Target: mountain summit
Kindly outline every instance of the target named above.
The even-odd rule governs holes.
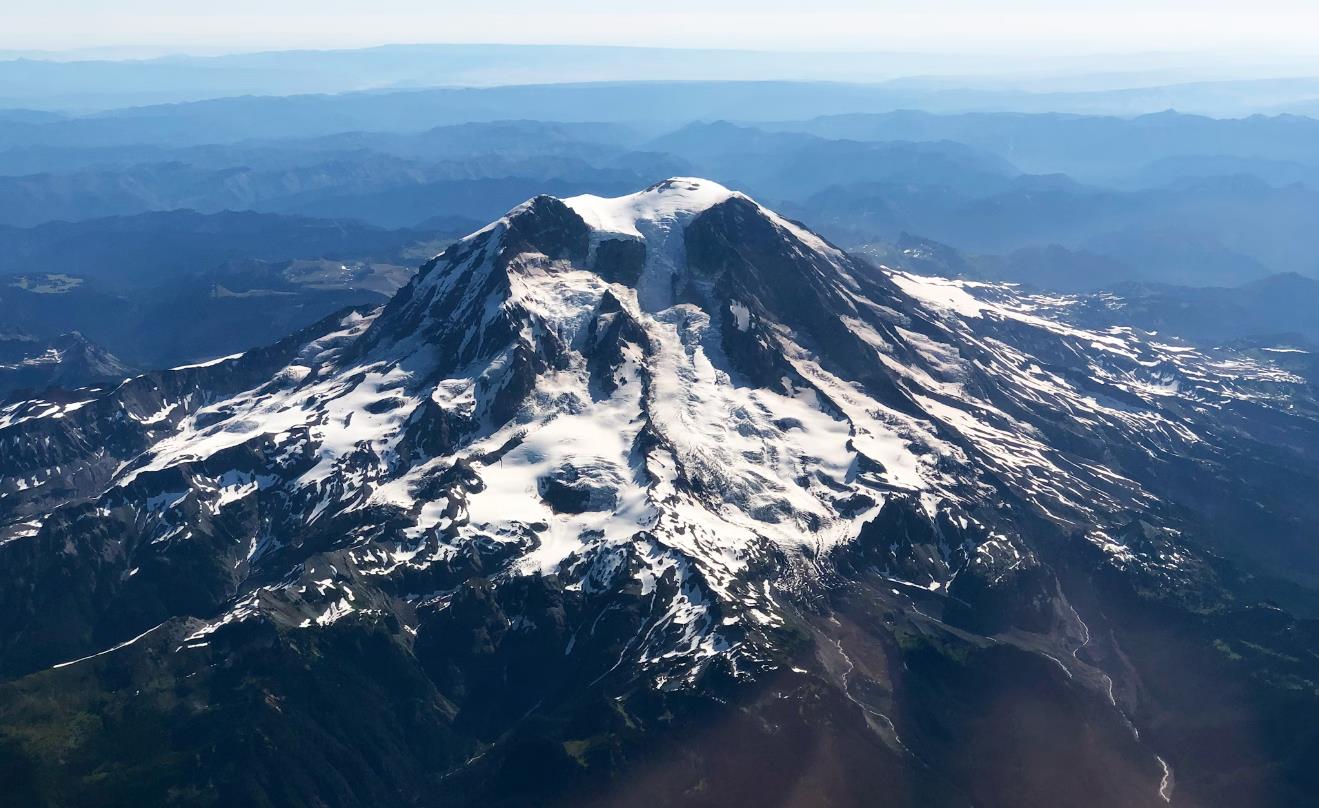
[[[659,805],[862,805],[878,793],[914,805],[1218,804],[1299,796],[1314,755],[1312,622],[1296,618],[1317,606],[1301,585],[1319,575],[1319,553],[1299,526],[1318,520],[1319,413],[1306,380],[1260,356],[1206,352],[1128,327],[1086,328],[1072,320],[1077,300],[870,266],[742,195],[707,180],[675,177],[623,198],[537,196],[437,255],[383,308],[344,312],[264,350],[0,409],[0,757],[33,774],[22,786],[41,800],[155,802],[185,792],[222,804],[321,805],[632,804],[640,793]],[[1229,776],[1208,742],[1189,742],[1212,719],[1217,743],[1251,747],[1261,720],[1297,745],[1279,772],[1241,754]],[[1202,693],[1225,693],[1206,719]]]

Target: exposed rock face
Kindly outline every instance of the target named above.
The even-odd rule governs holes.
[[[538,197],[435,257],[386,307],[336,316],[267,350],[0,409],[0,762],[32,802],[245,802],[284,805],[632,804],[640,792],[659,805],[803,805],[987,805],[1285,804],[1304,797],[1315,757],[1315,588],[1319,578],[1319,412],[1303,379],[1259,357],[1210,355],[1125,327],[1089,330],[1069,322],[1071,301],[869,267],[747,198],[705,180],[676,178],[622,199]],[[1231,771],[1203,736],[1204,720],[1233,752]]]
[[[619,505],[619,493],[623,482],[618,472],[608,465],[583,464],[579,465],[564,463],[538,481],[538,486],[543,498],[556,513],[613,512]]]

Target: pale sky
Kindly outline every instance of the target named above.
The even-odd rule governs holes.
[[[482,3],[447,0],[25,0],[0,0],[0,49],[58,49],[144,46],[179,50],[352,47],[391,43],[434,42],[603,44],[820,50],[971,50],[979,52],[1017,52],[1026,47],[1044,53],[1063,53],[1080,48],[1090,52],[1203,51],[1319,53],[1319,2],[1313,0],[1002,0],[993,3],[970,0],[660,0],[648,3],[575,0],[488,0]]]

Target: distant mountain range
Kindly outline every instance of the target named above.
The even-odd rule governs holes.
[[[1127,323],[1156,334],[1166,332],[1210,346],[1237,343],[1245,345],[1311,347],[1319,344],[1319,279],[1292,273],[1275,274],[1235,286],[1188,286],[1138,280],[1138,270],[1097,254],[1070,251],[1057,245],[1039,250],[1022,250],[1006,256],[969,256],[938,242],[903,234],[895,244],[868,244],[856,253],[878,264],[944,277],[1013,282],[1038,292],[1093,293],[1077,300],[1072,311],[1078,321],[1097,328]]]
[[[779,131],[809,133],[823,138],[865,140],[953,140],[1002,156],[1028,173],[1064,173],[1084,182],[1128,184],[1153,176],[1166,181],[1181,177],[1248,173],[1262,165],[1283,173],[1288,164],[1319,165],[1319,148],[1315,141],[1319,120],[1298,115],[1255,116],[1223,119],[1163,110],[1156,113],[1122,117],[1049,113],[1037,114],[975,113],[955,115],[906,110],[882,114],[853,113],[763,126]],[[1274,178],[1292,183],[1299,177],[1278,173]],[[1175,161],[1180,159],[1184,172],[1174,171]]]
[[[408,131],[365,131],[191,145],[139,142],[110,145],[92,128],[84,145],[60,145],[59,124],[38,142],[0,150],[0,221],[19,226],[187,208],[209,213],[244,210],[363,222],[385,228],[414,228],[419,211],[475,223],[536,192],[616,194],[659,176],[697,172],[772,201],[791,216],[810,220],[841,245],[856,246],[912,233],[979,254],[1049,255],[1051,246],[1102,257],[1130,270],[1123,279],[1191,285],[1230,285],[1284,271],[1310,275],[1319,269],[1319,246],[1309,235],[1319,204],[1313,180],[1319,172],[1319,121],[1293,117],[1219,120],[1172,114],[1125,119],[1052,115],[937,115],[903,113],[748,126],[724,121],[691,123],[656,135],[643,123],[562,123],[526,120],[467,123]],[[169,138],[172,127],[147,116],[120,133],[131,139]],[[244,122],[240,116],[224,123],[251,138],[269,127],[265,116]],[[291,99],[237,99],[233,104],[294,105]],[[228,130],[206,127],[206,137],[224,139]],[[621,85],[585,91],[623,92]],[[99,118],[65,123],[90,126]],[[372,126],[399,125],[373,118]]]
[[[1275,189],[1254,180],[1223,182],[1211,179],[1144,191],[1113,191],[1021,176],[1006,191],[975,194],[949,188],[877,183],[833,187],[800,202],[782,206],[790,215],[819,222],[819,229],[840,243],[857,245],[872,240],[893,241],[903,232],[914,233],[976,253],[1011,253],[1055,245],[1103,256],[1127,267],[1128,278],[1191,285],[1231,285],[1286,270],[1311,275],[1319,265],[1319,245],[1307,237],[1313,212],[1319,209],[1319,193],[1301,185]],[[1088,289],[1102,286],[1108,279],[1097,275]]]
[[[897,52],[773,51],[591,46],[444,44],[440,45],[395,45],[349,50],[298,50],[194,56],[174,55],[121,58],[92,54],[0,53],[0,106],[64,110],[93,110],[251,95],[325,94],[444,87],[489,88],[498,85],[560,84],[606,81],[855,83],[853,103],[838,112],[916,109],[959,112],[972,110],[1053,111],[1131,115],[1173,108],[1219,115],[1241,115],[1303,107],[1319,97],[1319,81],[1307,78],[1263,78],[1203,81],[1205,75],[1261,75],[1258,65],[1244,71],[1227,67],[1221,58],[1179,58],[1174,54],[1072,55],[1054,64],[1038,55]],[[780,107],[830,111],[791,93],[779,93]]]
[[[1065,110],[1043,95],[1022,109],[1006,103],[977,105],[929,104],[928,88],[897,83],[879,85],[768,81],[671,82],[648,80],[555,85],[545,84],[479,88],[437,88],[322,95],[245,95],[174,104],[137,106],[79,115],[0,109],[0,138],[13,145],[118,146],[155,143],[176,146],[237,142],[250,138],[314,137],[348,131],[417,132],[438,126],[520,119],[567,123],[591,121],[671,128],[693,121],[726,119],[808,131],[824,136],[874,140],[877,126],[898,130],[881,139],[997,139],[1002,146],[1006,132],[1018,136],[1021,154],[1071,150],[1082,155],[1087,144],[1100,148],[1100,156],[1114,146],[1138,144],[1124,134],[1129,119],[1147,119],[1135,131],[1152,146],[1174,144],[1183,137],[1188,154],[1231,154],[1263,132],[1299,142],[1310,119],[1299,113],[1220,118],[1197,116],[1193,108],[1167,103],[1132,109]],[[1079,142],[1057,136],[1069,132],[1081,138]]]
[[[380,303],[408,280],[418,259],[474,228],[470,222],[438,219],[431,227],[415,230],[388,230],[352,223],[253,213],[202,214],[176,211],[75,222],[53,222],[34,228],[0,228],[0,330],[17,330],[47,341],[72,330],[139,367],[157,367],[226,355],[275,340],[347,305]],[[84,375],[79,384],[95,380]]]

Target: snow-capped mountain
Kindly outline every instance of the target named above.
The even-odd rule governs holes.
[[[51,387],[76,388],[92,384],[117,383],[131,372],[122,361],[105,349],[89,341],[76,331],[50,339],[41,339],[22,333],[0,334],[0,398],[10,398],[19,390],[40,391]]]
[[[1072,317],[1079,300],[869,266],[746,197],[704,179],[674,178],[620,199],[536,197],[432,259],[385,307],[342,313],[266,349],[0,410],[0,730],[35,794],[148,800],[210,788],[222,804],[629,804],[643,791],[662,804],[861,805],[884,793],[896,804],[1265,804],[1299,795],[1319,744],[1305,733],[1285,755],[1258,738],[1299,729],[1315,711],[1316,656],[1306,650],[1319,575],[1319,411],[1306,380],[1261,355],[1205,350],[1128,327],[1087,328]],[[1197,733],[1209,720],[1220,745],[1253,746],[1230,771]],[[85,714],[98,719],[74,739],[51,731]]]

